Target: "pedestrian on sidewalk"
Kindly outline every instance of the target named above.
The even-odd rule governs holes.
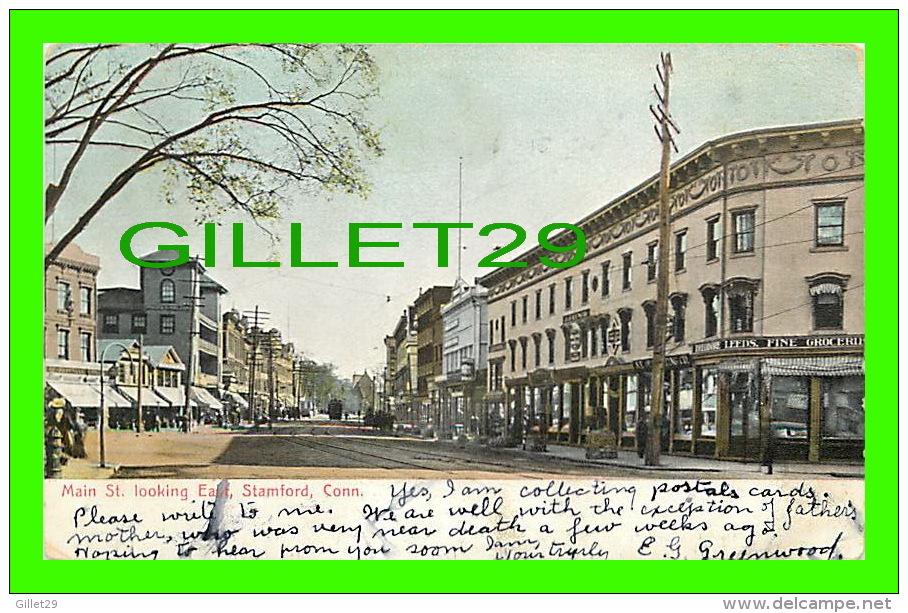
[[[646,447],[648,443],[649,436],[648,435],[648,416],[644,415],[638,419],[636,430],[636,435],[637,453],[640,459],[644,459],[646,452]]]

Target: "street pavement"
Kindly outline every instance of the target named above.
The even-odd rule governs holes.
[[[139,434],[127,431],[105,432],[106,467],[100,467],[98,432],[92,429],[86,436],[87,459],[70,459],[63,469],[63,478],[88,479],[119,478],[345,478],[465,478],[469,479],[540,478],[559,475],[591,475],[620,478],[731,478],[754,479],[863,478],[863,465],[835,464],[778,463],[772,476],[765,475],[758,464],[663,454],[660,467],[646,467],[633,451],[620,450],[616,459],[586,459],[584,448],[549,444],[544,453],[435,440],[385,436],[356,424],[306,420],[301,422],[277,423],[272,431],[267,426],[232,430],[203,425],[190,433],[167,431]]]

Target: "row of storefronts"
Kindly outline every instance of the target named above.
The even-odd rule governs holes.
[[[733,135],[706,144],[673,164],[667,365],[661,447],[667,453],[738,459],[771,458],[794,461],[862,461],[864,448],[863,127],[859,120],[818,125],[768,129]],[[589,249],[580,264],[561,269],[542,266],[540,247],[519,256],[528,266],[500,268],[478,280],[488,291],[489,350],[487,402],[490,424],[500,424],[498,433],[517,441],[540,435],[573,444],[583,444],[590,432],[612,431],[620,448],[638,445],[637,428],[651,408],[656,255],[658,251],[657,184],[654,177],[576,223],[585,231]]]
[[[848,343],[852,351],[822,354],[794,350],[781,357],[777,353],[673,355],[666,377],[666,400],[661,443],[663,452],[743,459],[760,459],[770,452],[776,460],[862,460],[864,437],[864,379],[862,349],[863,337],[822,337],[824,341]],[[616,362],[598,367],[531,371],[526,378],[510,380],[507,390],[489,394],[490,415],[517,441],[543,429],[550,439],[582,445],[590,431],[610,430],[621,448],[634,448],[638,444],[637,429],[640,418],[648,418],[653,393],[650,360],[627,363]],[[816,341],[817,337],[801,337],[799,342]]]

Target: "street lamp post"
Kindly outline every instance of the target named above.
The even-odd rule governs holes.
[[[105,446],[105,421],[106,409],[104,399],[104,385],[105,375],[104,371],[105,357],[108,350],[112,347],[116,346],[125,351],[132,362],[132,356],[129,349],[120,342],[114,341],[105,347],[101,354],[99,361],[100,395],[99,420],[99,461],[101,468],[106,467]],[[140,370],[141,368],[141,360],[140,362]]]

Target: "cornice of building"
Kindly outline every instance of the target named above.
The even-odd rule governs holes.
[[[860,119],[817,124],[766,128],[733,134],[709,141],[672,164],[670,179],[672,217],[683,215],[691,207],[731,193],[783,185],[787,182],[807,182],[837,181],[863,175],[864,123]],[[583,230],[587,240],[587,258],[643,228],[655,224],[658,216],[658,173],[575,223]],[[541,267],[540,257],[544,255],[557,262],[567,261],[574,253],[553,254],[538,246],[511,260],[528,263],[526,267],[501,267],[478,279],[489,291],[490,302],[513,287],[534,278],[554,274],[557,270]],[[817,157],[816,150],[861,147],[860,151],[846,151],[840,156]],[[564,232],[551,242],[567,245],[574,240],[573,232]]]

